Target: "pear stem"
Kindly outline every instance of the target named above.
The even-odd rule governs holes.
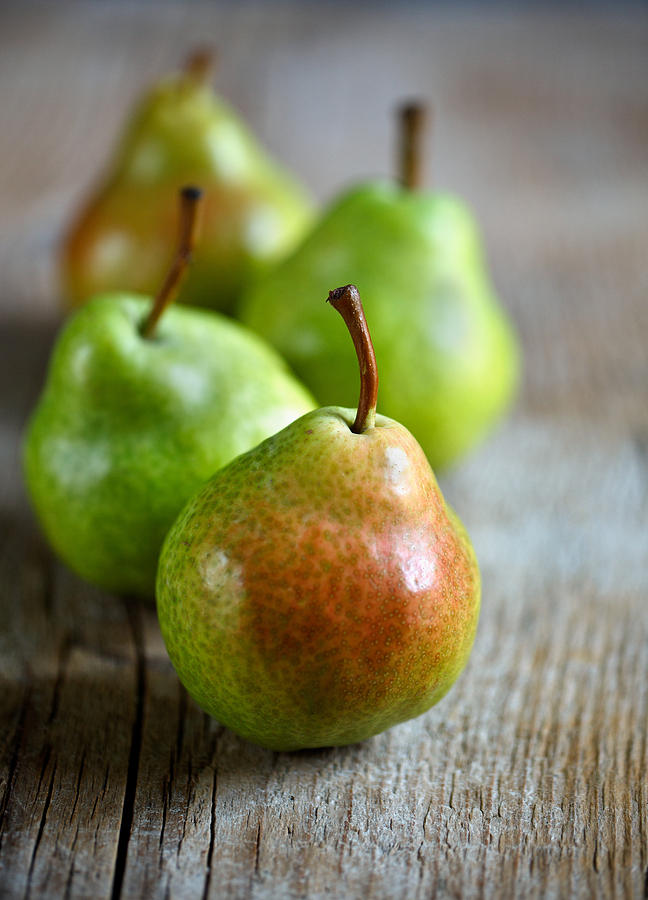
[[[423,134],[427,125],[428,111],[424,103],[410,102],[401,106],[399,110],[400,127],[399,172],[401,182],[405,188],[414,191],[420,189],[423,185]]]
[[[183,67],[185,74],[193,81],[200,84],[208,84],[213,74],[216,64],[215,54],[212,48],[205,47],[196,47],[187,58]]]
[[[360,368],[360,394],[356,418],[351,428],[352,433],[361,434],[375,425],[378,386],[378,374],[374,350],[359,293],[354,285],[350,284],[331,291],[327,300],[341,315],[352,337]]]
[[[198,227],[198,213],[202,197],[202,191],[196,187],[186,186],[180,192],[180,222],[178,246],[174,259],[166,277],[155,299],[149,314],[142,327],[141,332],[144,338],[152,338],[159,320],[165,310],[175,299],[192,258]]]

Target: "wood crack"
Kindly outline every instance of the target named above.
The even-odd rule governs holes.
[[[22,747],[24,728],[26,716],[31,700],[31,694],[32,690],[31,685],[27,687],[22,703],[21,710],[16,729],[14,749],[10,761],[8,769],[6,785],[4,795],[0,804],[0,850],[2,850],[4,821],[11,795],[21,747]]]
[[[160,864],[162,864],[163,856],[164,837],[166,828],[170,790],[169,780],[165,777],[163,781],[162,794],[163,807],[162,812],[162,822],[160,830],[159,845],[159,854]],[[171,769],[173,774],[173,763]]]
[[[261,835],[262,831],[261,822],[258,823],[255,845],[255,863],[254,867],[255,875],[258,875],[259,871],[259,863],[260,849]]]
[[[80,792],[81,784],[85,763],[85,751],[84,751],[81,758],[77,780],[73,807],[70,815],[69,824],[72,824],[78,803]]]
[[[184,813],[182,817],[182,832],[178,844],[176,852],[176,857],[179,858],[184,840],[185,840],[186,832],[187,819],[190,814],[190,811],[192,799],[192,783],[193,775],[192,762],[191,758],[188,758],[187,763],[187,773],[185,799],[185,806]]]
[[[139,608],[133,598],[125,598],[124,603],[129,623],[136,654],[136,693],[135,714],[132,731],[126,782],[111,895],[111,900],[119,900],[121,893],[126,866],[129,843],[133,819],[142,740],[144,697],[146,683],[145,660]]]
[[[51,803],[53,792],[54,781],[56,773],[56,763],[54,763],[46,797],[33,850],[30,862],[27,881],[27,886],[25,894],[25,898],[29,897],[31,890],[33,873],[39,848],[43,837],[47,816]],[[50,749],[49,746],[46,755],[46,759],[41,776],[41,783],[43,773],[48,764],[50,756]]]
[[[206,863],[206,871],[205,882],[203,891],[202,900],[207,900],[211,880],[212,868],[212,861],[215,842],[215,814],[217,783],[217,770],[214,766],[212,786],[210,825],[210,839]]]

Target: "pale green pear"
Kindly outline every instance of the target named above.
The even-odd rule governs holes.
[[[181,194],[180,234],[176,257],[155,299],[121,292],[97,296],[75,313],[65,325],[54,347],[44,390],[29,423],[24,448],[25,475],[34,508],[53,548],[74,571],[90,582],[113,591],[153,596],[159,550],[169,527],[188,498],[216,470],[315,406],[310,395],[292,376],[274,350],[242,326],[217,314],[192,308],[166,308],[177,293],[194,248],[200,190],[186,187]]]
[[[31,499],[50,543],[66,563],[86,580],[114,591],[153,596],[158,555],[165,534],[185,502],[207,478],[241,452],[246,451],[314,406],[311,396],[294,379],[274,351],[241,326],[216,314],[178,307],[169,309],[160,321],[155,339],[144,338],[139,331],[152,301],[142,296],[115,294],[96,297],[72,317],[59,336],[51,361],[45,388],[29,424],[25,447],[25,471]]]
[[[282,354],[321,404],[353,402],[353,361],[349,359],[344,339],[327,316],[319,300],[330,284],[354,282],[361,291],[381,369],[381,410],[412,430],[434,468],[448,464],[480,441],[509,407],[518,383],[519,351],[513,328],[491,285],[475,220],[465,205],[456,197],[383,180],[359,185],[336,199],[295,252],[246,292],[239,310],[241,320],[269,340]]]

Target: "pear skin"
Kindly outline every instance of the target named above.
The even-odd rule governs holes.
[[[425,455],[407,428],[375,412],[375,391],[366,390],[367,355],[362,350],[363,386],[358,411],[330,406],[307,414],[220,470],[188,504],[168,534],[162,551],[157,582],[157,606],[161,630],[172,662],[188,691],[206,711],[245,738],[277,751],[357,742],[423,712],[446,695],[466,663],[475,637],[480,605],[480,576],[474,552],[462,524],[445,502]]]

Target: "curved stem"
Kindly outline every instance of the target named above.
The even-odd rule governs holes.
[[[216,57],[213,49],[208,47],[196,47],[188,56],[183,67],[185,74],[194,82],[206,85],[211,80],[216,64]]]
[[[152,338],[158,322],[165,309],[175,299],[190,262],[195,244],[198,225],[198,211],[203,192],[195,187],[188,186],[183,188],[180,193],[180,223],[178,247],[170,269],[155,299],[149,314],[142,327],[141,334],[146,338]]]
[[[402,105],[399,110],[400,131],[399,174],[401,182],[408,190],[419,190],[423,184],[423,134],[428,116],[428,111],[424,103],[412,102]]]
[[[355,285],[346,285],[330,292],[327,300],[342,316],[352,337],[360,368],[360,394],[356,418],[351,428],[352,432],[359,434],[374,426],[375,421],[378,387],[378,374],[374,350],[359,293]]]

